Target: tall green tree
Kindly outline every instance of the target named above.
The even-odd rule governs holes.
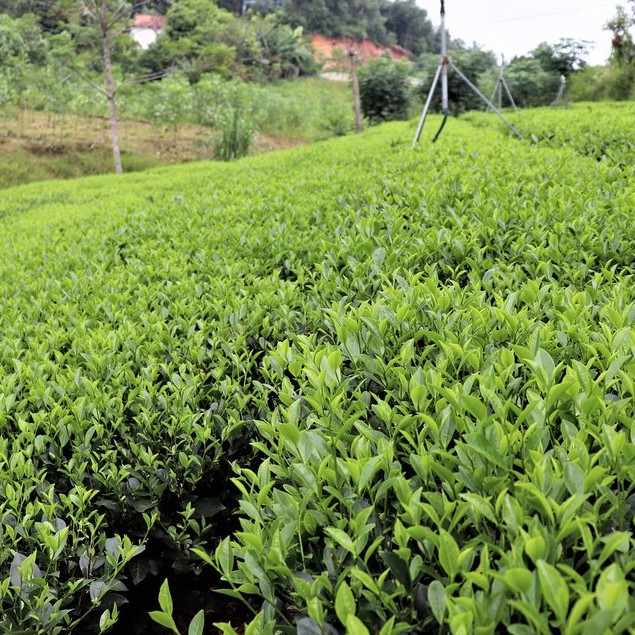
[[[415,56],[419,56],[423,53],[433,51],[435,41],[433,24],[429,19],[426,11],[417,5],[416,0],[383,0],[380,6],[381,13],[385,20],[384,27],[389,33],[394,35],[397,43]]]
[[[629,0],[628,7],[618,6],[615,16],[605,25],[605,29],[612,32],[612,52],[609,67],[600,82],[607,97],[611,99],[622,100],[635,97],[635,43],[633,38],[632,31],[635,26],[635,0]]]
[[[32,68],[32,62],[29,49],[28,39],[24,35],[24,22],[29,17],[14,18],[6,14],[0,14],[0,106],[11,104],[21,104],[27,82],[27,78]]]
[[[408,79],[411,71],[410,64],[406,62],[394,62],[386,58],[379,58],[372,61],[367,67],[360,69],[359,80],[361,107],[364,116],[371,125],[387,121],[402,120],[407,119],[412,95],[412,91]]]
[[[361,39],[368,37],[378,43],[388,43],[389,37],[385,27],[385,19],[380,10],[381,0],[284,0],[283,9],[287,21],[294,26],[302,26],[308,34],[318,33],[329,36],[347,36]]]
[[[20,58],[31,64],[40,65],[45,64],[49,47],[35,16],[31,14],[26,14],[20,17],[13,18],[9,15],[0,13],[0,59],[3,63]]]
[[[229,11],[235,15],[242,15],[243,12],[244,2],[243,0],[216,0],[219,7],[228,11]]]
[[[612,31],[612,56],[611,61],[619,66],[625,66],[631,64],[635,59],[635,46],[631,32],[631,28],[635,25],[635,0],[630,1],[630,12],[622,6],[617,7],[616,15],[605,25],[605,29]]]
[[[165,15],[174,2],[176,0],[146,0],[145,4],[134,11],[137,12],[150,13],[160,15]]]
[[[590,42],[582,41],[569,38],[564,38],[555,44],[550,44],[543,42],[530,53],[530,56],[537,60],[545,71],[560,76],[564,76],[568,78],[574,72],[586,66],[585,58],[589,51]]]
[[[286,24],[278,24],[266,19],[261,21],[256,31],[256,39],[260,49],[259,58],[265,66],[268,79],[275,79],[299,75],[302,69],[311,66],[314,57],[304,45],[302,39],[302,27],[292,28]]]
[[[560,73],[547,70],[543,65],[538,57],[531,55],[513,58],[506,67],[505,74],[506,81],[515,101],[519,106],[528,107],[547,105],[553,102],[560,86]]]
[[[108,103],[113,156],[115,172],[119,174],[123,172],[119,140],[116,98],[116,86],[114,78],[112,56],[114,43],[117,37],[129,30],[131,17],[135,11],[145,5],[145,1],[135,2],[128,0],[64,0],[63,4],[71,11],[75,21],[79,24],[80,30],[89,30],[88,37],[98,43],[103,64],[104,80],[104,87],[103,91]]]
[[[32,14],[36,16],[43,29],[48,32],[59,33],[64,27],[68,18],[68,11],[55,0],[0,0],[0,14],[6,14],[12,17],[20,17],[27,14]]]
[[[192,84],[198,81],[203,73],[212,71],[227,76],[240,74],[241,61],[250,56],[254,44],[247,25],[231,13],[219,7],[215,2],[208,0],[180,0],[172,5],[167,14],[166,35],[158,40],[152,54],[159,54],[163,64],[178,66],[185,70]]]

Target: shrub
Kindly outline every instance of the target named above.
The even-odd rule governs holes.
[[[579,70],[571,76],[568,87],[570,96],[574,102],[587,101],[602,101],[608,99],[609,77],[610,72],[607,67],[601,66],[591,66]]]
[[[371,124],[376,124],[386,121],[403,120],[408,118],[411,99],[411,89],[409,83],[410,64],[402,62],[393,62],[385,57],[375,60],[366,68],[360,70],[360,95],[362,112]]]
[[[322,115],[325,128],[336,136],[341,136],[345,135],[353,130],[355,125],[352,110],[341,104],[334,103],[327,106],[322,109]]]

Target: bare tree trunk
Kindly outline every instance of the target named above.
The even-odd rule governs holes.
[[[351,49],[349,53],[351,64],[351,70],[354,99],[354,106],[356,130],[357,134],[362,132],[362,122],[361,111],[360,92],[357,68],[357,52]]]
[[[112,72],[112,66],[110,50],[110,39],[108,31],[104,30],[102,33],[103,54],[106,90],[110,113],[110,122],[115,173],[119,174],[123,173],[118,135],[117,114],[115,96],[115,90]]]

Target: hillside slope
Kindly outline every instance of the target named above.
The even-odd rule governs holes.
[[[433,147],[434,118],[416,151],[409,149],[415,123],[386,125],[362,135],[226,164],[195,164],[137,174],[33,185],[7,190],[0,201],[0,366],[0,471],[2,632],[98,633],[126,597],[125,632],[152,632],[145,614],[162,578],[170,577],[179,619],[205,606],[208,621],[229,621],[234,605],[211,591],[230,587],[257,609],[253,633],[483,632],[546,633],[626,632],[635,618],[633,514],[635,510],[633,403],[635,288],[633,277],[635,183],[631,166],[581,155],[575,148],[515,141],[490,120],[451,123]]]

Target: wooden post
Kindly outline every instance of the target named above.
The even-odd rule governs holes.
[[[356,130],[357,133],[362,133],[362,127],[361,106],[359,84],[357,70],[357,51],[350,49],[349,54],[351,62],[351,70],[354,99],[355,118]]]

